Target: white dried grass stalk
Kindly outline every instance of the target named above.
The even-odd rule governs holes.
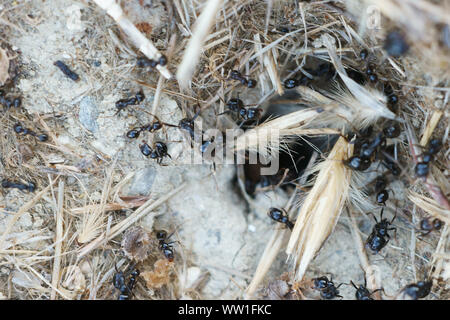
[[[146,56],[150,59],[157,61],[162,55],[152,42],[144,36],[128,18],[127,18],[119,4],[114,0],[93,0],[96,4],[107,12],[116,22],[121,28],[128,36],[135,46]],[[172,78],[172,74],[167,68],[166,66],[157,65],[157,69],[165,78],[170,79]]]
[[[432,261],[430,265],[430,270],[434,270],[434,271],[431,277],[435,279],[439,278],[439,276],[441,273],[444,266],[444,263],[442,255],[444,255],[450,238],[450,229],[449,224],[445,224],[443,229],[441,233],[441,236],[438,243],[436,247],[435,253],[433,255]]]
[[[237,138],[235,148],[237,151],[246,149],[251,150],[257,151],[258,145],[261,141],[261,138],[268,142],[271,140],[266,138],[269,137],[272,130],[278,130],[287,129],[298,126],[300,124],[305,122],[310,121],[319,115],[319,114],[316,110],[306,109],[303,110],[297,111],[264,123],[253,129],[247,131],[242,135]],[[260,146],[260,151],[264,150],[264,146]]]
[[[287,238],[288,232],[286,229],[281,229],[279,228],[274,230],[269,240],[261,257],[254,275],[245,293],[244,297],[246,300],[250,299],[254,299],[254,295],[257,289],[267,273],[280,250],[282,246],[285,242]]]
[[[375,268],[371,268],[367,254],[365,250],[364,245],[359,232],[353,212],[348,209],[348,214],[350,218],[351,224],[351,232],[354,240],[361,266],[364,271],[367,281],[367,286],[370,291],[373,291],[381,287],[379,285],[379,280],[377,276],[379,276],[375,271],[379,269]],[[380,294],[376,293],[377,299],[380,299]]]
[[[286,241],[290,230],[286,228],[281,228],[277,225],[274,230],[269,240],[261,257],[254,275],[250,283],[245,292],[244,297],[246,299],[253,299],[255,292],[269,270],[280,250],[282,246]],[[286,212],[289,212],[289,208],[290,208],[296,194],[294,191],[286,207]]]
[[[335,90],[332,92],[327,92],[328,96],[326,96],[308,87],[302,86],[298,87],[296,90],[301,96],[304,101],[309,105],[314,105],[317,107],[329,112],[322,112],[320,116],[314,119],[309,125],[309,127],[315,127],[313,126],[338,128],[347,127],[351,124],[351,130],[355,129],[362,129],[372,124],[376,123],[379,118],[383,117],[383,113],[379,113],[375,109],[371,108],[357,99],[347,90],[335,83]],[[376,96],[380,94],[378,91],[368,91]]]
[[[421,138],[420,143],[421,146],[426,146],[433,132],[441,118],[443,114],[444,113],[440,110],[437,110],[433,111],[432,115],[427,124]]]
[[[294,260],[295,276],[295,281],[301,281],[309,264],[333,230],[336,224],[345,203],[348,197],[351,174],[351,170],[344,165],[343,160],[347,159],[354,146],[348,144],[344,138],[340,137],[334,146],[327,159],[323,162],[318,164],[317,169],[319,173],[313,187],[307,196],[300,210],[286,250],[290,258]]]
[[[332,38],[328,34],[323,36],[324,41],[324,45],[327,47],[329,56],[339,75],[346,85],[349,90],[352,94],[361,104],[366,106],[371,109],[375,116],[380,116],[391,119],[396,119],[395,114],[390,111],[386,106],[386,98],[383,93],[373,89],[366,88],[360,85],[350,78],[348,77],[346,72],[340,60],[337,55],[335,46],[332,42]]]
[[[62,248],[63,228],[64,194],[64,181],[60,180],[58,187],[58,200],[56,214],[56,226],[55,249],[54,260],[52,278],[52,288],[50,300],[54,300],[56,297],[56,289],[58,289],[60,277],[60,269]]]
[[[194,72],[196,66],[199,60],[205,40],[210,33],[216,19],[217,13],[222,4],[222,0],[208,0],[208,2],[200,15],[196,21],[191,39],[190,39],[177,72],[176,77],[179,83],[182,88],[187,88]]]
[[[437,202],[433,199],[424,196],[412,191],[409,192],[408,198],[415,204],[420,208],[432,216],[441,220],[445,222],[446,224],[450,224],[450,210],[439,206]]]
[[[266,122],[250,130],[248,130],[236,139],[236,151],[245,150],[258,151],[264,155],[264,152],[269,153],[272,148],[276,148],[279,144],[271,146],[269,137],[272,130],[277,130],[281,141],[292,135],[336,134],[336,129],[347,127],[351,124],[352,128],[362,129],[376,122],[379,118],[383,116],[383,113],[368,107],[366,104],[362,103],[346,90],[337,88],[336,92],[330,94],[329,98],[316,91],[304,86],[300,86],[295,90],[301,95],[302,99],[315,108],[303,109],[277,118]],[[294,103],[301,101],[290,101]]]
[[[262,61],[265,68],[266,69],[273,86],[276,90],[279,95],[283,95],[284,94],[284,90],[280,80],[279,77],[278,73],[272,53],[272,50],[268,50],[262,57]],[[255,34],[254,36],[256,52],[257,51],[263,50],[262,49],[261,39],[259,34]],[[272,49],[275,50],[275,48]]]

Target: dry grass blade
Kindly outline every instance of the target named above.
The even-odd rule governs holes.
[[[371,268],[366,252],[364,249],[364,244],[359,233],[359,229],[358,229],[354,215],[349,209],[348,214],[350,218],[351,224],[351,229],[352,235],[355,241],[355,244],[360,262],[366,276],[368,286],[367,286],[370,291],[374,291],[380,287],[378,283],[377,275],[373,272],[369,272],[379,270],[375,268]],[[375,293],[378,300],[381,298],[379,292]]]
[[[78,230],[78,236],[77,241],[82,244],[89,242],[96,237],[102,230],[105,226],[105,212],[106,204],[111,188],[115,163],[109,168],[107,173],[103,189],[101,201],[99,206],[92,207],[93,211],[82,216],[81,223]]]
[[[117,23],[128,36],[134,44],[145,55],[150,59],[157,61],[161,56],[161,54],[152,42],[143,35],[131,21],[127,18],[119,4],[117,4],[115,0],[94,0],[94,2],[108,13]],[[172,79],[172,75],[170,72],[165,66],[158,65],[156,67],[163,76],[168,79]]]
[[[434,200],[424,196],[412,191],[411,190],[408,196],[410,200],[420,208],[432,216],[439,219],[443,221],[447,224],[450,224],[450,210],[443,208],[437,204]]]
[[[421,138],[420,143],[421,146],[426,146],[436,127],[443,114],[443,112],[439,110],[437,110],[433,112],[431,117],[426,126]]]
[[[4,85],[5,83],[9,78],[9,73],[8,71],[10,63],[8,56],[6,51],[0,48],[0,85]]]
[[[435,181],[430,171],[428,175],[425,179],[425,185],[432,196],[440,206],[450,211],[450,204],[446,196],[442,191]],[[419,163],[419,156],[422,152],[419,150],[417,140],[411,125],[407,118],[406,121],[406,129],[411,154],[415,164]]]
[[[176,76],[179,83],[182,88],[187,88],[199,60],[203,45],[208,35],[211,31],[216,18],[217,13],[222,4],[222,0],[208,0],[201,14],[198,18],[194,27],[193,34],[188,44],[182,60],[178,68]]]
[[[368,89],[360,85],[350,78],[348,77],[346,72],[341,62],[336,53],[336,49],[331,40],[330,36],[324,37],[325,41],[324,42],[325,46],[327,47],[329,56],[339,75],[346,85],[349,90],[352,94],[362,105],[367,107],[366,112],[372,111],[375,117],[382,116],[391,119],[396,119],[396,115],[392,112],[386,107],[386,99],[383,93],[373,90]]]
[[[264,54],[262,59],[263,61],[264,66],[268,73],[273,87],[277,89],[276,90],[279,95],[283,95],[284,94],[284,90],[279,77],[278,73],[271,50],[269,50]],[[257,51],[262,50],[261,40],[259,34],[255,34],[254,36],[255,44]]]
[[[19,210],[9,221],[7,225],[5,230],[0,239],[0,249],[2,249],[6,238],[8,236],[12,229],[14,225],[19,219],[25,213],[36,204],[51,187],[58,179],[55,179],[52,184],[51,184],[38,193],[35,197],[23,205]]]
[[[99,246],[106,241],[112,239],[118,235],[138,220],[149,214],[156,208],[184,188],[186,184],[184,183],[173,190],[160,198],[156,200],[151,199],[146,202],[128,217],[120,222],[110,229],[108,234],[103,233],[98,237],[88,244],[81,248],[78,253],[78,257],[80,258]]]
[[[276,132],[279,133],[279,130],[286,129],[299,126],[299,124],[310,121],[320,114],[315,110],[300,110],[264,123],[253,129],[247,131],[236,139],[236,150],[242,150],[246,149],[251,150],[257,150],[259,145],[260,152],[265,149],[267,145],[260,145],[263,140],[266,144],[271,142],[269,138],[271,134]]]
[[[258,287],[263,280],[265,276],[269,270],[274,261],[282,246],[286,241],[290,230],[276,226],[271,236],[261,257],[254,275],[250,284],[245,292],[245,299],[252,299]],[[286,206],[286,212],[288,212],[295,197],[296,193],[294,192],[288,202]]]
[[[295,281],[301,281],[309,264],[333,230],[335,226],[349,194],[349,187],[351,175],[351,170],[346,167],[343,162],[352,151],[353,147],[347,143],[345,139],[340,137],[333,148],[328,157],[324,162],[318,164],[316,170],[319,170],[314,186],[307,196],[300,210],[286,250],[286,253],[294,260],[295,276]]]
[[[143,199],[138,199],[130,201],[128,201],[124,203],[109,203],[104,206],[103,210],[106,212],[110,211],[114,211],[126,209],[130,209],[135,208],[140,206],[148,200],[148,197],[144,197]],[[102,206],[98,204],[93,204],[95,205],[89,205],[82,207],[69,209],[72,214],[88,214],[97,210]]]
[[[58,187],[58,200],[56,214],[56,228],[55,247],[55,251],[53,268],[52,279],[52,283],[51,300],[54,300],[56,297],[56,290],[58,289],[60,276],[60,269],[62,248],[63,228],[63,213],[64,207],[63,209],[64,201],[64,181],[60,180]]]

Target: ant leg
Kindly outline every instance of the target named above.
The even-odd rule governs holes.
[[[227,110],[223,112],[218,114],[217,116],[219,116],[225,114],[231,113],[231,110]]]
[[[394,216],[390,223],[392,224],[396,218],[397,214],[397,208],[394,215]]]
[[[377,289],[373,291],[372,291],[371,295],[377,292],[382,291],[384,293],[385,293],[384,288],[381,288]]]
[[[371,215],[372,215],[376,223],[379,223],[375,215],[371,212],[367,213]]]
[[[358,289],[356,285],[354,284],[352,280],[350,282],[352,286],[356,289]],[[366,279],[365,281],[365,287],[366,285]]]
[[[336,288],[336,289],[343,285],[351,285],[347,283],[340,283]]]
[[[418,230],[422,233],[422,236],[426,236],[430,233],[431,233],[432,230],[427,230],[429,231],[423,232],[422,230]]]
[[[395,235],[394,236],[395,240],[397,236],[397,228],[393,227],[394,228],[388,228],[388,230],[394,230]]]

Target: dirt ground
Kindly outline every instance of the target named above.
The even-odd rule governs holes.
[[[174,282],[162,288],[148,289],[143,280],[137,285],[136,298],[233,299],[241,298],[253,275],[272,230],[282,227],[267,218],[267,208],[286,205],[289,195],[281,188],[257,194],[254,200],[259,209],[253,208],[247,204],[236,181],[236,166],[219,164],[214,172],[212,164],[183,165],[185,143],[181,130],[172,126],[132,141],[124,136],[129,129],[148,122],[159,76],[156,71],[135,69],[136,53],[112,20],[91,1],[56,0],[52,1],[33,0],[27,1],[3,1],[0,19],[3,46],[14,59],[19,74],[11,91],[21,96],[23,111],[11,109],[1,115],[2,145],[0,171],[2,178],[25,181],[29,178],[39,182],[35,194],[14,189],[3,190],[0,194],[0,234],[4,233],[17,212],[40,191],[56,179],[57,175],[45,169],[51,167],[62,173],[65,184],[61,278],[65,295],[74,299],[116,299],[117,293],[111,283],[115,264],[128,265],[120,246],[122,235],[79,258],[77,254],[82,243],[77,243],[83,217],[71,209],[101,202],[106,182],[110,178],[113,190],[109,199],[113,202],[117,200],[116,187],[120,183],[120,196],[160,198],[185,182],[185,187],[155,210],[157,214],[147,216],[133,223],[150,232],[163,229],[174,233],[175,264],[171,278]],[[15,222],[4,241],[0,261],[0,296],[12,299],[48,299],[52,293],[53,256],[55,249],[57,206],[57,182]],[[428,264],[439,240],[439,233],[432,233],[422,241],[415,242],[416,234],[410,220],[403,211],[411,208],[404,204],[404,182],[396,181],[390,187],[394,193],[386,211],[388,219],[398,210],[396,235],[381,255],[369,256],[370,264],[378,268],[381,283],[387,295],[394,296],[407,284],[423,279]],[[307,278],[331,274],[335,283],[364,283],[364,276],[351,232],[348,214],[343,213],[334,231],[308,269]],[[141,28],[162,49],[169,39],[156,39],[158,34],[167,34],[169,18],[161,1],[121,1],[124,10],[134,24],[152,20],[150,30],[142,23]],[[180,92],[162,92],[157,112],[159,119],[165,123],[176,124],[187,115],[183,111],[186,103],[195,106],[195,100],[184,101]],[[171,159],[165,159],[163,165],[142,156],[138,146],[143,141],[166,141]],[[266,285],[292,269],[284,252],[279,255],[262,285]],[[13,134],[12,126],[18,121],[38,132],[50,132],[49,142],[40,142],[32,137]],[[116,114],[115,101],[135,95],[141,88],[146,98],[139,108],[130,107]],[[109,212],[102,222],[102,227],[121,220],[133,213],[130,209]],[[55,60],[62,60],[81,77],[79,81],[72,81],[53,65]],[[357,221],[363,237],[370,234],[373,224],[371,216],[359,216]],[[141,265],[141,272],[151,270],[154,261],[162,256],[157,248],[151,252],[156,258]],[[344,299],[354,299],[354,287],[344,285],[339,289]],[[78,280],[68,280],[67,269],[70,265],[80,271]],[[317,292],[307,291],[309,297],[318,298]],[[27,157],[23,150],[28,147],[32,157]],[[438,295],[431,294],[429,299],[439,299]],[[201,116],[211,118],[211,112]]]

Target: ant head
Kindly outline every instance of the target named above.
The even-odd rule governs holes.
[[[164,230],[160,230],[156,231],[156,238],[159,240],[165,240],[167,237],[167,232]]]

